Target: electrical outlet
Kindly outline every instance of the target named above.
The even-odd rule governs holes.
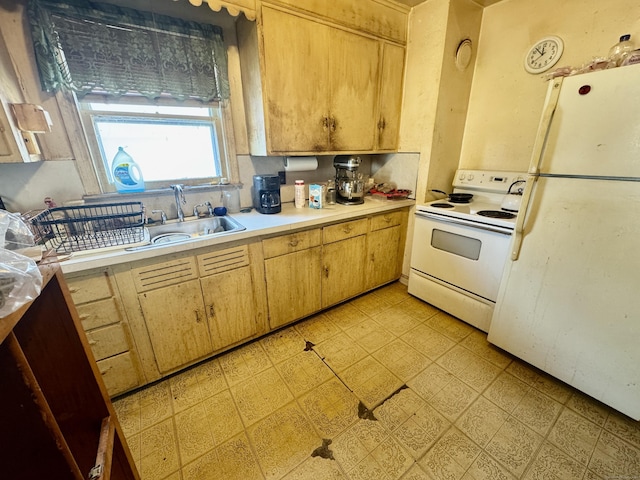
[[[284,171],[279,171],[278,174],[280,180],[280,184],[282,185],[286,184],[286,172]]]

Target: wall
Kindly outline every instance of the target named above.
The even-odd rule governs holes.
[[[547,35],[557,35],[564,39],[564,53],[556,67],[568,65],[579,66],[597,56],[605,56],[621,34],[630,33],[640,49],[640,3],[636,0],[587,0],[559,2],[555,0],[505,0],[484,9],[480,39],[459,166],[465,168],[527,170],[548,83],[539,75],[527,74],[523,67],[524,56],[534,42]]]
[[[455,67],[455,52],[460,41],[467,38],[471,39],[475,50],[479,37],[482,8],[470,0],[429,0],[412,9],[410,16],[406,74],[400,140],[400,152],[420,152],[416,198],[420,203],[431,198],[429,192],[431,188],[448,189],[458,164],[473,73],[474,53],[469,67],[462,72]]]

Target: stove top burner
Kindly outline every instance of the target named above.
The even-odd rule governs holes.
[[[516,217],[516,215],[508,212],[503,211],[491,210],[482,210],[477,212],[478,215],[486,217],[495,218],[508,219],[512,219]]]
[[[454,205],[452,205],[448,203],[434,203],[430,206],[437,208],[454,208]]]

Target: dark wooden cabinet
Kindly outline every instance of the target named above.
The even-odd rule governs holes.
[[[40,266],[43,277],[43,290],[35,300],[6,317],[0,319],[0,412],[1,437],[0,460],[3,478],[20,479],[52,478],[59,479],[115,479],[120,480],[139,479],[133,460],[88,344],[62,274],[57,264],[51,263]]]

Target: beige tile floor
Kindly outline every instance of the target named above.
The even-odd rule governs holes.
[[[485,334],[408,295],[404,286],[396,282],[113,402],[143,480],[349,479],[353,480],[440,479],[488,480],[503,479],[640,479],[640,425],[488,344]]]

